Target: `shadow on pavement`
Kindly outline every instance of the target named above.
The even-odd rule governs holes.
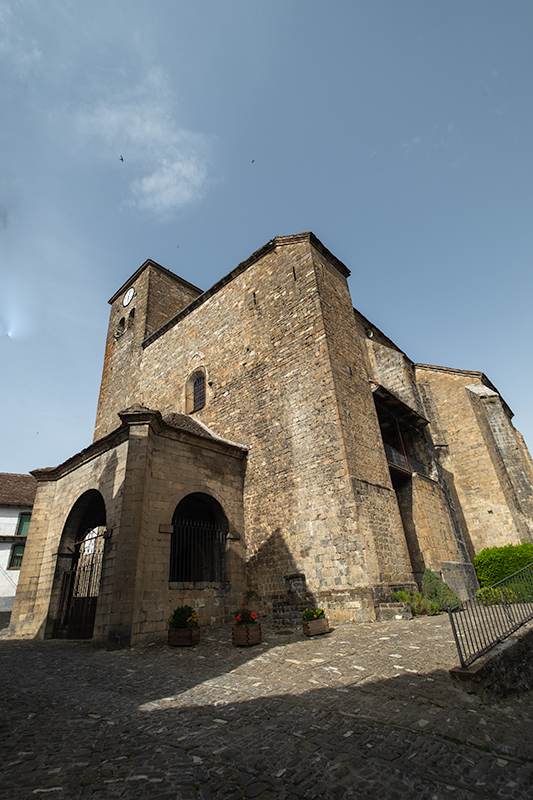
[[[232,648],[229,629],[205,632],[198,648],[150,647],[108,652],[80,642],[0,640],[0,670],[5,677],[2,707],[2,782],[11,800],[25,800],[46,791],[51,797],[136,800],[177,800],[181,798],[259,798],[263,800],[307,798],[361,798],[389,800],[410,796],[440,800],[487,797],[530,798],[533,769],[533,745],[531,737],[533,694],[489,706],[455,688],[444,668],[420,673],[399,671],[387,677],[360,666],[356,630],[338,629],[337,639],[269,636],[266,644],[252,648]],[[398,647],[402,639],[383,636]],[[390,670],[390,658],[382,668]]]

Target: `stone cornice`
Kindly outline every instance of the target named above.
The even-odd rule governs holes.
[[[110,433],[94,442],[86,448],[55,467],[51,467],[33,470],[31,474],[36,478],[38,482],[55,481],[76,469],[83,464],[90,461],[127,440],[129,429],[127,425],[121,425]]]
[[[109,434],[93,443],[58,466],[34,470],[30,473],[40,482],[56,481],[86,463],[116,447],[129,439],[131,428],[143,425],[148,426],[155,435],[186,442],[203,449],[224,453],[239,459],[244,459],[248,453],[246,447],[222,438],[194,419],[187,427],[185,415],[169,415],[175,418],[184,417],[184,424],[180,426],[178,420],[167,422],[158,410],[152,410],[136,404],[119,413],[122,424]],[[194,430],[194,425],[198,426],[198,431]]]

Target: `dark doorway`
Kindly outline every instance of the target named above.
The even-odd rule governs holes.
[[[202,493],[193,493],[184,498],[179,504],[174,512],[169,577],[169,582],[224,582],[226,578],[226,541],[228,529],[228,522],[222,507],[214,498]]]
[[[69,514],[63,533],[61,549],[59,555],[61,561],[57,578],[58,587],[57,606],[53,626],[53,636],[57,638],[82,639],[91,639],[93,635],[102,568],[105,542],[104,534],[106,519],[105,506],[102,496],[95,490],[91,490],[80,497]]]
[[[420,585],[425,568],[424,558],[420,548],[413,516],[413,490],[412,475],[390,466],[390,472],[392,484],[395,491],[398,505],[406,540],[413,573],[417,584]]]

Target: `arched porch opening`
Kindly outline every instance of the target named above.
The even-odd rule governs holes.
[[[106,514],[105,503],[101,494],[97,490],[92,489],[80,496],[70,511],[63,529],[58,556],[58,563],[54,580],[49,622],[53,638],[92,639],[101,577],[105,538]]]

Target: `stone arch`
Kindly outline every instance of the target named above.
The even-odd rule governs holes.
[[[187,495],[179,502],[173,514],[169,578],[169,582],[198,583],[220,583],[226,581],[226,554],[229,525],[227,517],[220,503],[213,496],[200,492],[195,492]]]
[[[61,540],[60,551],[73,546],[83,538],[81,534],[96,527],[105,527],[106,523],[106,510],[104,498],[100,492],[94,488],[83,493],[74,503],[68,515],[64,525]]]
[[[88,639],[92,638],[104,553],[104,534],[106,523],[106,509],[103,497],[98,490],[92,489],[85,492],[76,500],[69,513],[63,528],[53,585],[47,627],[49,634],[57,638],[77,638]]]

